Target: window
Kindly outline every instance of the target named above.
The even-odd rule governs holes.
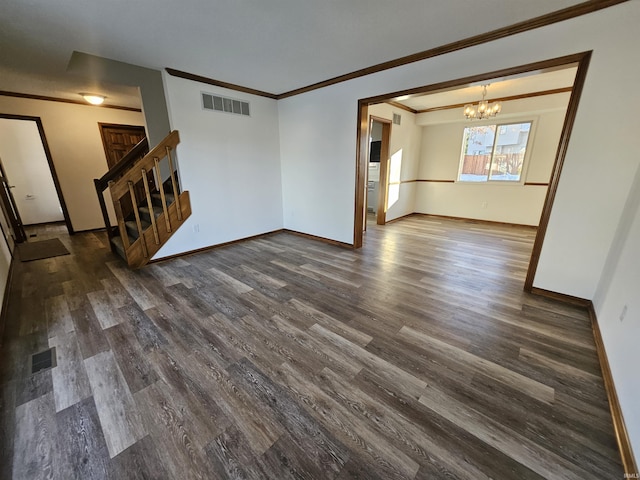
[[[512,182],[520,182],[524,163],[526,150],[532,123],[532,121],[522,123],[465,127],[464,132],[458,182],[485,182],[489,181]]]

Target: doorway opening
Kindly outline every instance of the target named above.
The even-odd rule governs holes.
[[[0,114],[0,201],[3,217],[4,234],[11,251],[14,245],[29,240],[24,230],[24,225],[32,225],[64,222],[69,234],[74,233],[41,121],[40,117],[4,114]]]
[[[549,71],[575,67],[575,74],[553,161],[539,219],[538,226],[524,287],[525,291],[531,291],[554,200],[581,94],[592,52],[581,53],[485,73],[459,79],[397,92],[361,99],[358,103],[358,123],[356,165],[356,186],[354,234],[354,248],[361,248],[363,241],[363,234],[366,216],[366,184],[368,164],[370,118],[370,107],[383,103],[390,103],[397,106],[399,102],[422,96],[441,93],[521,77],[531,76]],[[459,181],[457,177],[445,181],[455,183]],[[461,112],[465,104],[459,105]],[[403,108],[411,108],[404,104]]]
[[[387,198],[389,175],[389,153],[391,133],[391,121],[386,119],[374,116],[370,116],[369,131],[368,167],[367,172],[368,177],[367,184],[367,212],[375,219],[375,223],[379,225],[384,225],[386,221]],[[364,227],[366,230],[366,221]]]

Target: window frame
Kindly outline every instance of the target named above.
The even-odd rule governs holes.
[[[530,158],[533,148],[533,141],[537,124],[538,117],[527,117],[527,119],[519,120],[510,120],[499,123],[491,120],[475,123],[471,126],[467,124],[462,128],[460,151],[458,158],[458,171],[456,176],[455,183],[466,185],[501,185],[524,186]],[[479,127],[496,125],[496,133],[494,137],[494,142],[491,151],[491,165],[493,163],[495,152],[495,143],[497,140],[499,127],[525,123],[530,123],[529,135],[528,135],[520,178],[518,181],[512,180],[494,180],[490,179],[490,169],[486,181],[477,181],[461,180],[460,176],[462,173],[464,163],[465,129],[475,126]]]

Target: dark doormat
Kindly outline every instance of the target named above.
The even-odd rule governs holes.
[[[28,242],[17,244],[18,253],[21,261],[25,262],[42,259],[69,254],[69,252],[58,238],[53,239],[33,242]]]

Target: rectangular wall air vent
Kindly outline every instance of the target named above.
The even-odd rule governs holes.
[[[400,125],[401,123],[401,115],[393,113],[393,124]]]
[[[250,107],[248,102],[243,101],[202,92],[202,103],[203,109],[235,114],[239,115],[250,116]]]

